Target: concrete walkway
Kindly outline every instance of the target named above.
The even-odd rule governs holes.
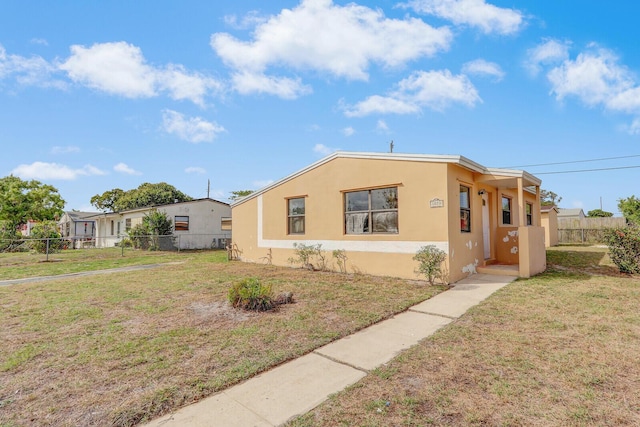
[[[477,274],[458,282],[451,289],[412,307],[407,311],[320,348],[304,356],[284,364],[198,402],[149,423],[147,427],[208,426],[232,427],[263,426],[279,426],[294,417],[308,412],[324,401],[331,395],[357,382],[374,369],[388,362],[404,350],[414,345],[464,314],[470,308],[476,305],[496,291],[512,281],[516,277]]]

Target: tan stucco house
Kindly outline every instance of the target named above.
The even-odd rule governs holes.
[[[488,168],[461,156],[384,153],[336,152],[232,204],[232,240],[241,261],[258,262],[268,256],[274,265],[290,265],[288,259],[295,255],[294,244],[321,244],[330,259],[332,250],[345,250],[351,270],[376,275],[417,278],[415,271],[417,264],[412,258],[421,246],[433,245],[446,252],[450,282],[455,282],[478,271],[528,277],[546,270],[544,231],[540,222],[540,180],[526,171]]]

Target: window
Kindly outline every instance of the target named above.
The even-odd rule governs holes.
[[[460,185],[460,195],[459,193],[460,201],[460,228],[462,232],[471,232],[471,221],[470,198],[470,188],[464,185]]]
[[[398,204],[397,187],[388,187],[379,189],[365,190],[345,193],[345,234],[351,234],[382,233],[398,233]]]
[[[532,224],[532,219],[533,213],[532,215],[533,209],[533,205],[530,203],[526,203],[526,222],[528,226],[531,226]]]
[[[305,234],[305,198],[293,198],[287,200],[288,210],[288,234]]]
[[[127,218],[126,220],[125,218],[125,231],[127,231],[128,232],[131,228],[131,218]]]
[[[114,222],[112,219],[110,222],[110,235],[114,235]]]
[[[512,224],[511,217],[511,199],[507,197],[503,196],[502,197],[502,220],[503,224],[507,225]]]
[[[188,231],[189,229],[189,216],[175,216],[174,221],[174,227],[175,231]]]
[[[117,223],[117,235],[119,236],[121,232],[121,223],[119,220]]]

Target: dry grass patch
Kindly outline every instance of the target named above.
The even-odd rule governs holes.
[[[438,287],[396,279],[309,271],[224,261],[225,253],[175,253],[183,262],[154,269],[0,287],[0,381],[0,425],[61,426],[130,426],[150,419],[199,399],[398,312],[441,291]],[[232,282],[248,277],[258,277],[278,292],[293,292],[295,303],[282,306],[277,311],[262,313],[237,311],[227,306],[226,295]]]
[[[114,268],[136,265],[154,264],[160,262],[169,262],[177,260],[184,260],[188,255],[198,252],[176,252],[142,251],[125,248],[123,252],[122,248],[106,248],[102,249],[64,250],[49,254],[48,259],[46,255],[32,252],[16,253],[0,253],[0,280],[14,279],[50,275],[55,275]]]
[[[633,277],[594,275],[593,271],[605,272],[601,249],[567,251],[577,253],[576,268],[564,254],[564,249],[550,251],[550,258],[556,262],[549,272],[528,280],[519,280],[504,288],[455,322],[408,351],[346,391],[339,394],[312,412],[292,422],[289,426],[412,426],[638,426],[640,422],[640,281]],[[595,265],[581,265],[588,259],[599,260]],[[587,268],[589,274],[574,271]]]

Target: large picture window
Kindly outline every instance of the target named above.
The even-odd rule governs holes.
[[[288,234],[305,234],[305,198],[293,198],[288,200]]]
[[[470,188],[464,185],[460,185],[460,191],[459,195],[460,201],[460,228],[462,232],[471,232],[471,220],[470,197]]]
[[[175,231],[188,231],[189,229],[189,216],[175,216],[174,221],[174,227]]]
[[[511,198],[506,197],[502,195],[502,222],[504,225],[508,225],[512,224],[511,214],[512,210],[512,203]]]
[[[345,201],[345,234],[351,234],[384,233],[398,233],[398,202],[397,187],[384,188],[349,192],[344,193]]]

